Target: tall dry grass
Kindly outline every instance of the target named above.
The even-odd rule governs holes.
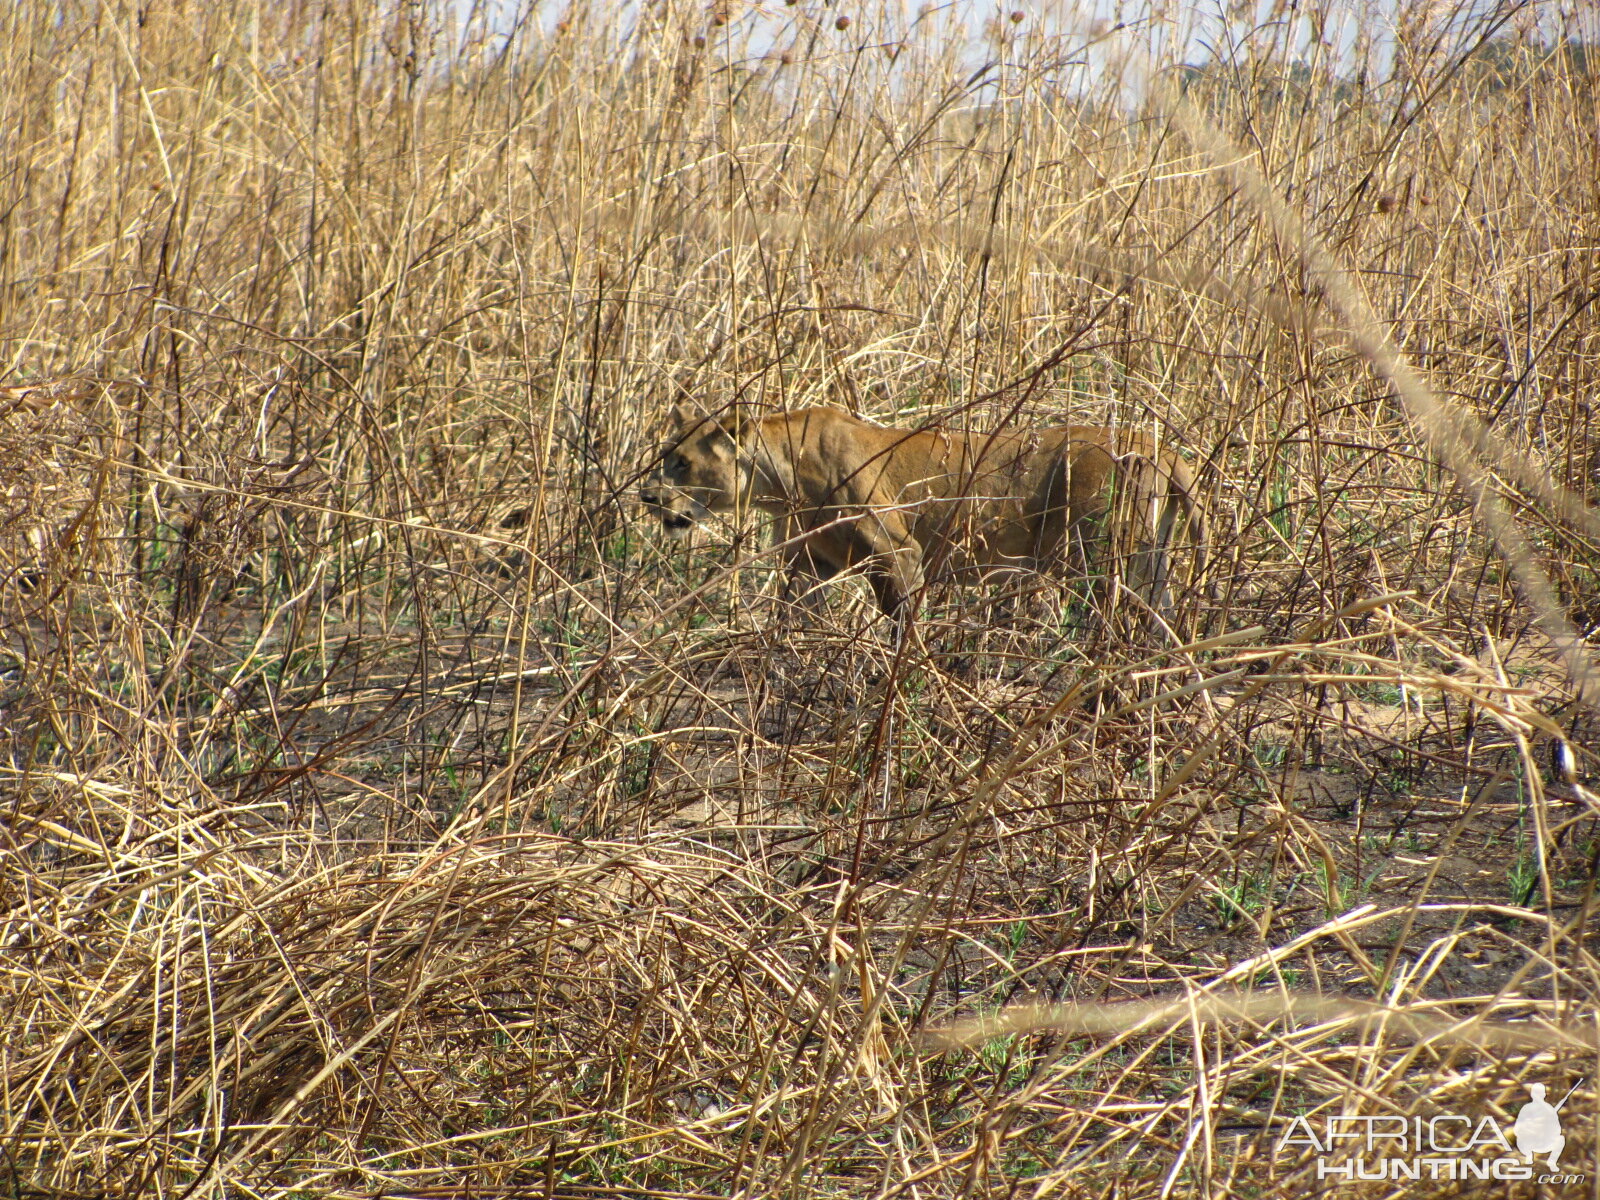
[[[1163,28],[1056,28],[1054,11],[972,17],[823,7],[517,11],[412,4],[20,3],[0,11],[0,730],[0,947],[0,1176],[13,1196],[1263,1196],[1326,1188],[1304,1150],[1278,1145],[1293,1116],[1466,1113],[1508,1123],[1534,1081],[1567,1091],[1565,1164],[1596,1179],[1595,723],[1548,631],[1591,637],[1600,613],[1596,540],[1596,24],[1585,8],[1407,9],[1342,52],[1304,40],[1338,13],[1278,14],[1192,71],[1161,55]],[[662,411],[677,398],[759,410],[830,401],[889,422],[1130,424],[1180,448],[1203,479],[1213,551],[1161,636],[1105,613],[1083,583],[1024,598],[932,589],[915,638],[897,646],[852,582],[797,610],[760,528],[705,529],[687,549],[660,539],[631,503]],[[1514,524],[1509,564],[1479,519],[1496,504]],[[1436,426],[1394,392],[1402,375],[1439,408]]]

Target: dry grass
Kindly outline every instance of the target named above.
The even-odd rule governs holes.
[[[1150,61],[1158,30],[1050,30],[1034,11],[954,39],[947,21],[872,10],[654,7],[621,23],[589,10],[467,18],[467,6],[130,3],[60,6],[22,0],[0,14],[0,721],[1,1183],[19,1196],[1268,1196],[1326,1189],[1304,1148],[1278,1146],[1294,1116],[1464,1113],[1508,1123],[1534,1081],[1567,1092],[1565,1167],[1597,1180],[1596,714],[1576,699],[1600,609],[1595,76],[1600,29],[1585,9],[1525,8],[1442,22],[1436,5],[1401,14],[1395,63],[1306,49],[1304,24],[1268,23],[1207,73]],[[897,649],[855,581],[794,609],[762,529],[704,529],[687,548],[658,537],[631,500],[665,406],[686,393],[709,408],[834,402],[892,423],[1128,423],[1182,448],[1208,495],[1213,561],[1161,634],[1082,584],[1022,598],[932,587],[915,637]],[[1341,1196],[1407,1195],[1398,1183],[1350,1184]],[[1561,23],[1588,55],[1537,41]]]

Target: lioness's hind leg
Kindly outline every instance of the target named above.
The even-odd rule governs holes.
[[[1160,465],[1144,454],[1121,455],[1109,480],[1101,520],[1103,527],[1098,560],[1101,607],[1108,612],[1123,612],[1133,624],[1124,626],[1130,633],[1133,627],[1146,624],[1152,634],[1163,635],[1171,608],[1169,545],[1177,515],[1169,495],[1170,481]]]

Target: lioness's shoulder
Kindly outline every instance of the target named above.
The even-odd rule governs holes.
[[[869,422],[835,406],[822,405],[791,410],[763,418],[760,423],[760,440],[766,454],[774,461],[788,463],[797,484],[804,492],[836,488],[841,478],[855,478],[864,463],[884,461],[897,453],[896,443],[905,433]]]
[[[769,440],[778,440],[793,446],[802,446],[814,452],[825,452],[829,449],[847,447],[882,431],[882,427],[832,405],[819,405],[780,412],[761,419],[760,426],[763,435]]]
[[[842,428],[877,428],[874,424],[833,405],[816,405],[786,410],[771,414],[761,419],[761,424],[764,429],[786,428],[812,436],[819,436],[824,431]]]

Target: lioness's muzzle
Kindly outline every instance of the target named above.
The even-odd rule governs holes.
[[[693,518],[687,515],[674,512],[666,503],[666,497],[661,493],[652,489],[647,489],[640,492],[640,501],[649,510],[659,516],[664,527],[669,530],[677,531],[685,529],[693,524]]]

